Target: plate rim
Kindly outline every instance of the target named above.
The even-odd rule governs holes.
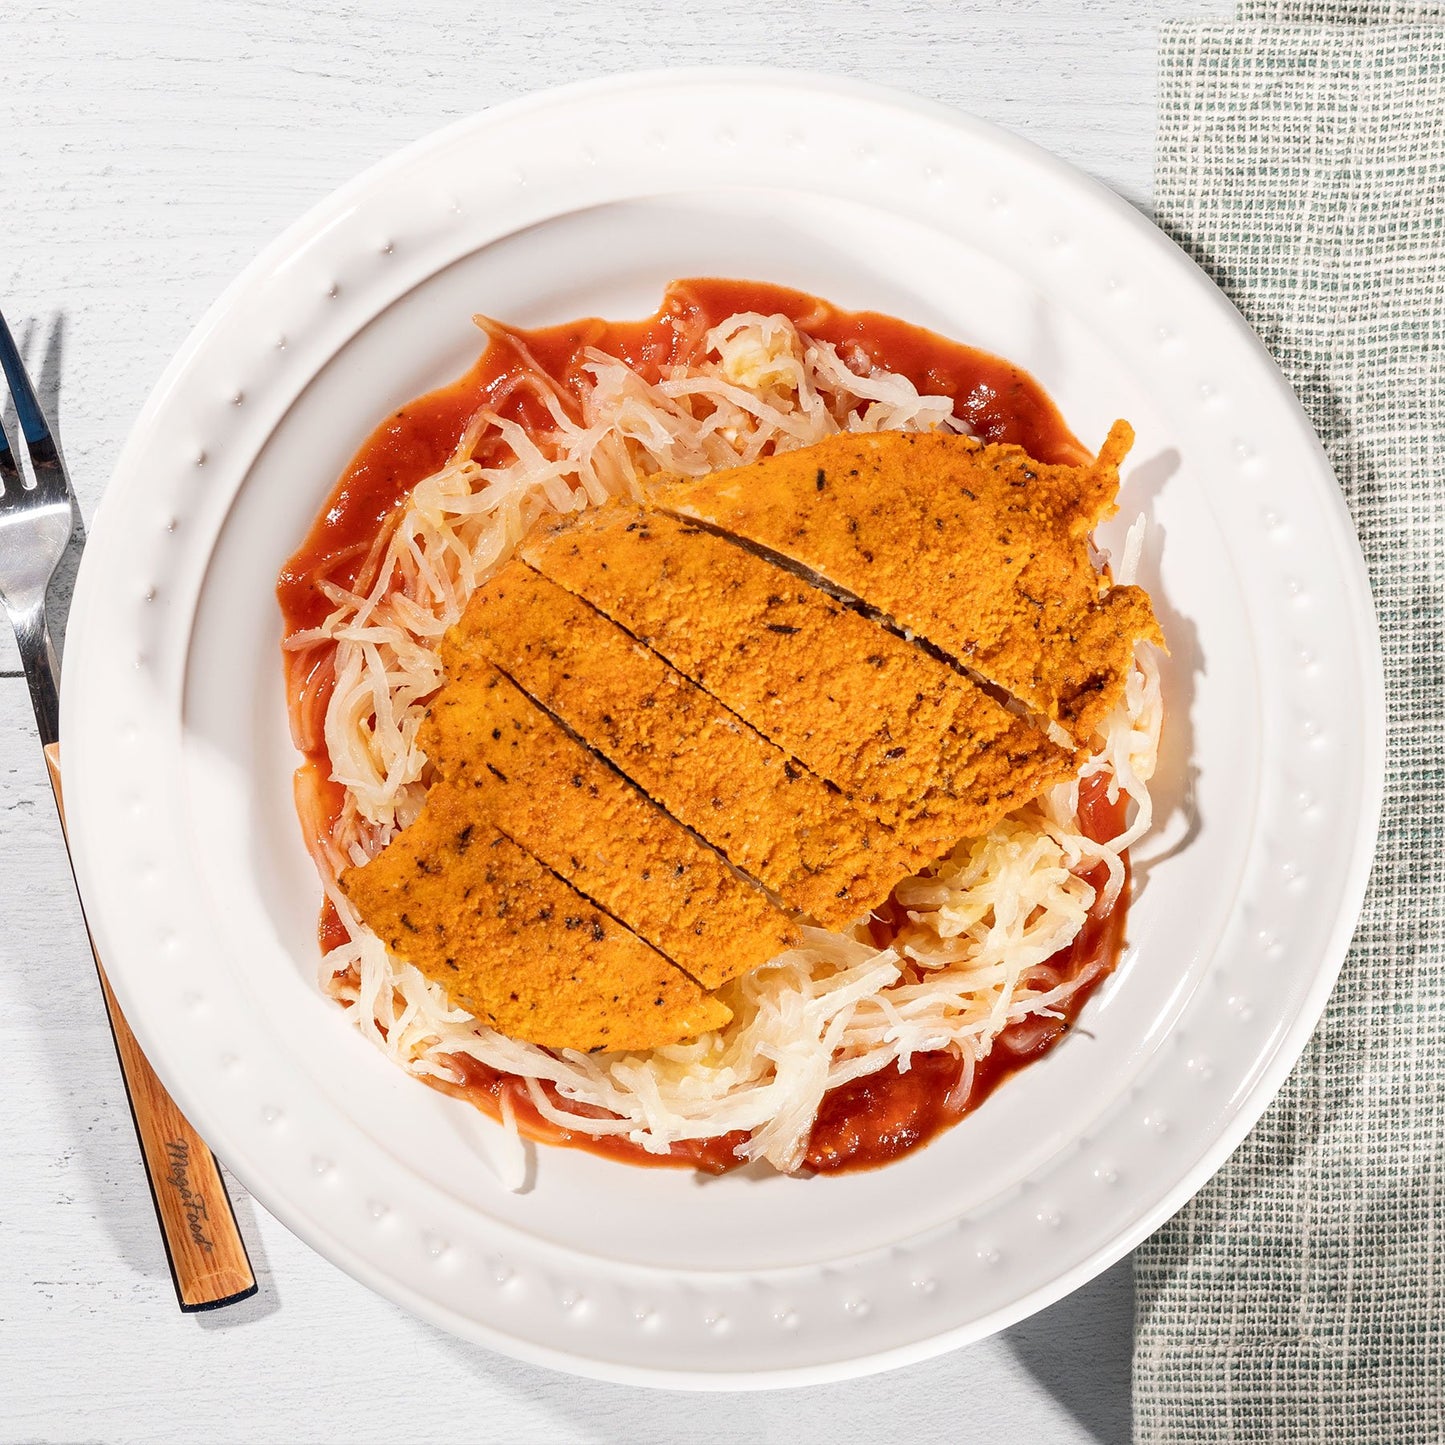
[[[303,1217],[262,1181],[238,1175],[259,1201],[311,1247],[378,1292],[434,1323],[514,1357],[592,1378],[672,1388],[712,1389],[771,1388],[841,1379],[919,1361],[989,1334],[1050,1305],[1123,1257],[1193,1196],[1224,1163],[1273,1101],[1315,1029],[1337,980],[1362,906],[1377,841],[1385,768],[1384,663],[1368,576],[1342,493],[1335,487],[1324,506],[1344,571],[1354,571],[1362,589],[1363,667],[1365,736],[1359,741],[1363,827],[1354,840],[1342,899],[1323,955],[1293,1021],[1273,1042],[1272,1054],[1224,1125],[1172,1189],[1103,1247],[1005,1308],[910,1344],[813,1365],[715,1373],[623,1364],[536,1345],[460,1314],[384,1273]],[[691,80],[814,90],[883,105],[1012,151],[1071,187],[1083,186],[1142,238],[1180,263],[1266,366],[1276,390],[1328,476],[1333,471],[1292,389],[1242,315],[1189,255],[1134,207],[1090,175],[1021,136],[936,101],[850,78],[770,67],[698,66],[627,72],[533,93],[452,122],[375,163],[310,208],[278,236],[224,289],[167,365],[132,429],[92,523],[92,538],[109,539],[119,480],[165,413],[167,399],[216,330],[257,282],[315,236],[330,216],[456,138],[557,106]],[[73,844],[83,897],[95,897],[94,875],[105,865],[91,846],[83,771],[68,800],[75,825]],[[90,543],[77,580],[73,616],[82,622],[70,654],[84,667],[99,571],[95,542]],[[205,1129],[210,1110],[184,1077],[166,1076],[167,1086]],[[62,735],[68,752],[80,729],[76,687],[62,692]],[[132,1022],[147,1047],[163,1044],[141,1014]],[[125,965],[115,982],[123,1003],[128,995]],[[96,929],[104,943],[111,931],[102,917]]]

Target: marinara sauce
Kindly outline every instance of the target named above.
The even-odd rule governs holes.
[[[946,395],[975,435],[986,441],[1015,443],[1041,462],[1079,464],[1089,457],[1037,381],[1008,361],[880,313],[845,311],[807,293],[766,283],[701,277],[673,282],[657,314],[633,323],[588,319],[527,331],[488,326],[489,342],[476,364],[454,382],[400,407],[366,439],[278,579],[277,592],[287,637],[319,625],[332,609],[322,585],[360,586],[415,484],[447,462],[473,415],[483,407],[532,431],[547,431],[554,423],[526,373],[539,368],[555,383],[563,400],[582,395],[584,352],[594,348],[618,357],[651,382],[699,354],[706,331],[736,313],[783,314],[811,336],[835,345],[846,363],[863,373],[873,366],[906,376],[923,394]],[[806,1166],[822,1173],[874,1167],[922,1145],[983,1100],[1007,1076],[1044,1053],[1063,1037],[1097,984],[1114,967],[1123,942],[1128,884],[1110,909],[1095,907],[1075,942],[1048,962],[1062,980],[1085,979],[1052,1019],[1032,1018],[1004,1030],[959,1099],[960,1064],[950,1053],[915,1055],[906,1073],[893,1066],[827,1093],[810,1136]],[[461,1082],[428,1081],[500,1118],[504,1104],[527,1136],[637,1163],[671,1164],[720,1174],[735,1166],[740,1134],[675,1144],[667,1156],[652,1155],[623,1139],[591,1136],[560,1128],[540,1115],[521,1080],[459,1054],[451,1057]],[[306,760],[298,771],[298,793],[319,801],[306,816],[308,828],[329,829],[341,808],[342,792],[332,781],[321,726],[332,682],[333,646],[324,644],[287,652],[287,690],[294,734]],[[1124,802],[1109,804],[1101,778],[1081,787],[1081,826],[1102,841],[1122,832]],[[869,921],[875,943],[886,946],[902,918],[890,900]],[[325,950],[345,941],[344,930],[329,903],[322,913],[318,939]],[[487,447],[501,445],[484,437],[476,457],[488,466]]]

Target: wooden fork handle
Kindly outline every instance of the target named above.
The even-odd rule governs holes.
[[[210,1311],[255,1295],[257,1285],[215,1157],[175,1104],[147,1061],[114,996],[92,939],[91,945],[121,1069],[180,1309],[185,1312]],[[58,745],[50,744],[44,750],[63,829],[65,823]]]

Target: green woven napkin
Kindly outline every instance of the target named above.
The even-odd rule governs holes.
[[[1157,218],[1217,280],[1263,337],[1298,392],[1330,454],[1369,562],[1385,652],[1390,735],[1382,836],[1362,920],[1327,1015],[1278,1100],[1218,1177],[1136,1253],[1135,1435],[1139,1442],[1285,1441],[1412,1442],[1445,1440],[1445,911],[1440,874],[1445,852],[1445,610],[1445,24],[1445,5],[1368,4],[1366,0],[1244,0],[1241,24],[1171,24],[1162,35]]]
[[[1409,24],[1445,19],[1445,0],[1240,0],[1237,11],[1240,20],[1250,20],[1316,24],[1373,24],[1380,23]],[[1175,27],[1177,32],[1197,27]]]
[[[1417,25],[1421,22],[1445,19],[1445,0],[1241,0],[1237,10],[1241,20],[1279,20],[1296,25]],[[1175,26],[1175,35],[1198,28],[1194,26]]]

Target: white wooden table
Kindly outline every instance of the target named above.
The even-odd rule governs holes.
[[[1080,165],[1144,207],[1150,194],[1157,24],[1176,15],[1225,14],[1227,0],[998,0],[976,9],[944,0],[511,0],[462,7],[444,0],[169,0],[0,6],[0,297],[55,417],[85,512],[93,510],[116,452],[162,366],[219,290],[262,245],[324,194],[378,158],[455,117],[564,80],[666,64],[759,63],[839,71],[932,96],[1014,129]],[[238,1212],[262,1284],[257,1298],[219,1314],[184,1317],[175,1308],[12,644],[0,639],[0,1440],[256,1440],[426,1438],[571,1441],[725,1440],[1124,1441],[1128,1436],[1132,1293],[1127,1260],[1059,1305],[996,1338],[927,1364],[842,1386],[709,1399],[584,1382],[513,1362],[455,1341],[374,1296],[298,1242],[233,1184]]]

